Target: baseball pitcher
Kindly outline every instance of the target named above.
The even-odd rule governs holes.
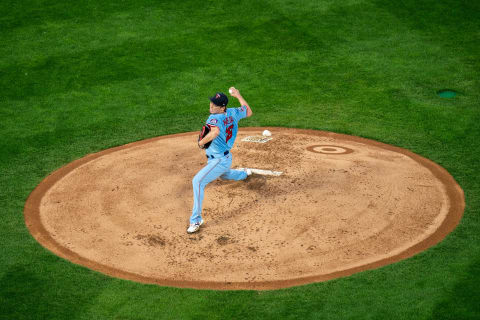
[[[198,143],[199,147],[206,150],[207,165],[198,172],[193,179],[193,189],[194,201],[190,223],[186,233],[192,233],[197,232],[204,221],[201,216],[202,204],[204,197],[204,190],[207,184],[219,177],[223,179],[234,180],[244,180],[251,174],[251,170],[236,170],[230,169],[232,162],[232,156],[230,151],[234,144],[238,130],[238,122],[243,118],[252,116],[252,110],[248,104],[237,89],[232,86],[229,90],[231,95],[239,100],[241,106],[237,108],[227,108],[228,98],[225,94],[219,92],[210,98],[210,115],[199,136]]]

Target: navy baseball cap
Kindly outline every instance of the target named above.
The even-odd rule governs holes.
[[[226,107],[228,103],[228,98],[224,93],[218,92],[215,95],[215,96],[209,98],[211,102],[212,102],[216,105],[222,107]]]

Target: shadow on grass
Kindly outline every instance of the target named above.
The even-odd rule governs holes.
[[[443,1],[427,0],[420,1],[412,0],[407,0],[399,2],[376,0],[374,2],[378,8],[386,10],[410,28],[426,33],[430,39],[442,44],[448,51],[454,48],[456,52],[463,52],[457,55],[469,64],[478,65],[478,41],[474,41],[472,34],[478,27],[480,20],[480,2],[476,1],[465,1],[447,0]]]
[[[78,279],[65,279],[66,276],[62,273],[62,279],[57,279],[58,272],[40,273],[34,266],[17,265],[9,269],[3,276],[0,281],[0,319],[53,319],[55,318],[74,319],[76,314],[80,312],[86,305],[88,309],[90,302],[102,291],[97,288],[88,287],[84,282],[82,285],[67,282],[82,282]]]
[[[451,293],[441,302],[434,308],[431,319],[449,319],[453,320],[462,319],[480,319],[480,291],[479,287],[480,279],[480,258],[477,258],[466,271],[466,273],[463,277],[454,287]]]
[[[103,85],[142,78],[182,71],[191,67],[190,60],[193,64],[192,52],[197,49],[190,47],[185,49],[183,53],[176,49],[177,43],[172,43],[165,39],[161,40],[134,41],[94,50],[80,51],[74,54],[44,57],[38,56],[27,64],[15,64],[0,71],[0,95],[12,99],[24,99],[34,96],[43,96],[58,93],[63,93],[72,90],[86,90],[93,86]]]
[[[100,21],[107,16],[116,12],[123,12],[132,10],[137,8],[141,5],[149,7],[156,6],[155,2],[150,0],[138,1],[129,0],[120,2],[116,1],[102,1],[101,3],[94,1],[81,2],[68,0],[66,1],[43,1],[27,0],[22,2],[7,0],[0,3],[0,11],[9,12],[0,19],[0,29],[8,30],[42,24],[48,22],[59,22],[71,19],[78,21]]]

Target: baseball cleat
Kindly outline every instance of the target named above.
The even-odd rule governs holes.
[[[187,233],[189,233],[189,234],[197,232],[200,228],[200,226],[204,223],[203,218],[201,221],[193,224],[190,224],[189,228],[187,229]]]

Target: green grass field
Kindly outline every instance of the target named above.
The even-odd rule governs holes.
[[[405,0],[400,2],[375,0],[155,1],[151,0],[83,1],[0,0],[0,253],[0,319],[375,319],[480,319],[480,56],[480,1]],[[226,91],[231,84],[239,88],[255,112],[242,126],[275,126],[319,129],[361,136],[406,148],[438,163],[450,172],[465,191],[466,207],[461,224],[444,241],[422,253],[398,263],[337,280],[274,291],[202,291],[146,285],[109,277],[73,264],[48,252],[31,237],[23,221],[23,206],[30,192],[52,171],[89,153],[160,135],[198,130],[208,115],[208,96],[218,90]],[[446,87],[460,92],[454,99],[439,98],[435,92]]]

